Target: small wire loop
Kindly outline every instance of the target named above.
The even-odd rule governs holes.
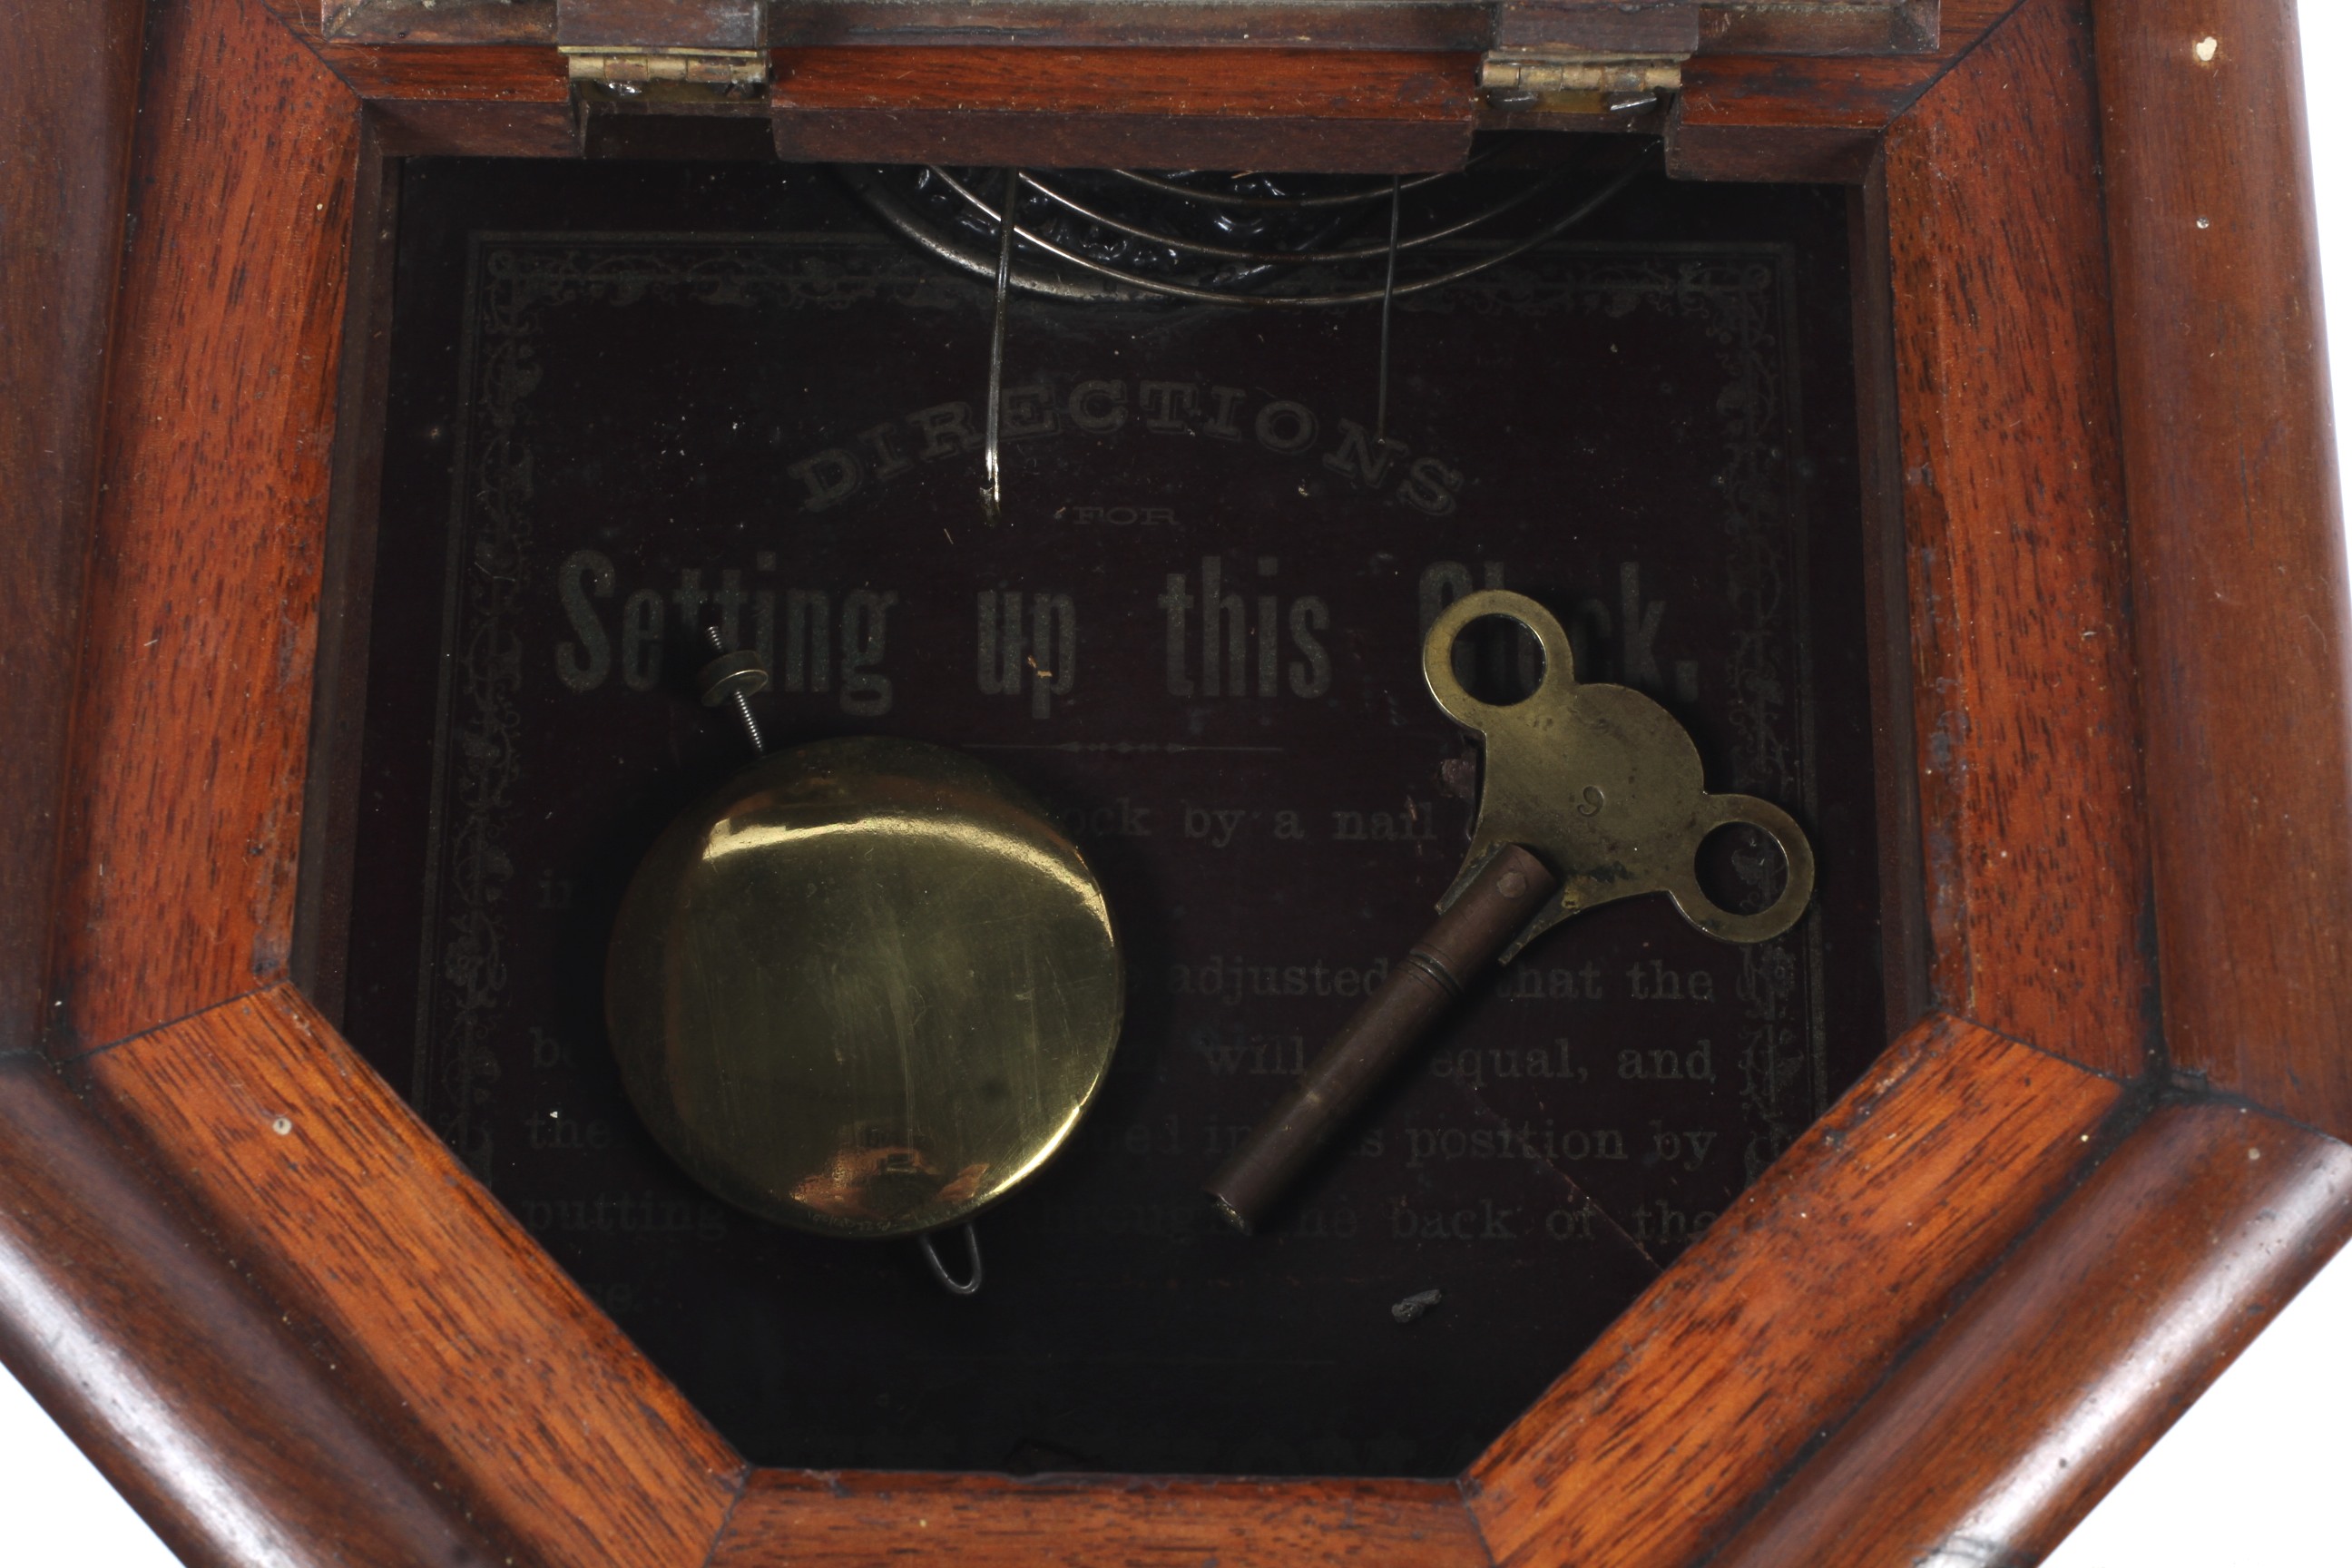
[[[919,1235],[915,1240],[933,1276],[941,1287],[952,1294],[967,1298],[977,1294],[983,1282],[984,1273],[976,1229],[970,1221],[961,1226],[969,1265],[968,1279],[960,1281],[951,1275],[935,1249],[932,1234]]]

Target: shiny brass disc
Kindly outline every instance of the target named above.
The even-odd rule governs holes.
[[[630,1098],[656,1137],[690,1174],[730,1202],[777,1222],[836,1236],[878,1238],[919,1233],[969,1217],[1037,1169],[1068,1136],[1105,1075],[1123,1014],[1122,966],[1106,900],[1079,851],[1022,790],[991,768],[952,751],[897,739],[818,742],[769,757],[673,823],[637,870],[617,918],[605,978],[607,1024]]]

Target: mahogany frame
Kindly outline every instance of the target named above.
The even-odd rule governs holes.
[[[369,480],[357,420],[383,331],[364,311],[381,156],[407,151],[569,152],[562,73],[550,47],[341,45],[257,0],[168,0],[51,4],[0,7],[11,143],[0,182],[14,236],[0,282],[0,1355],[190,1563],[859,1564],[935,1549],[970,1563],[1750,1565],[2032,1562],[2055,1542],[2352,1229],[2352,734],[2347,622],[2291,0],[1947,0],[1934,54],[1831,60],[1701,56],[1669,127],[1674,162],[1692,176],[1847,179],[1867,203],[1863,355],[1875,493],[1901,523],[1878,565],[1911,666],[1911,732],[1925,990],[1889,1054],[1454,1483],[752,1473],[465,1172],[289,981],[314,706],[352,608],[325,596],[330,517]],[[874,68],[879,48],[780,52],[783,134],[929,137],[945,115],[1033,150],[1104,134],[1319,137],[1468,137],[1475,57],[1102,48]]]

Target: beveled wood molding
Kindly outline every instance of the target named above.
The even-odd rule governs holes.
[[[1326,0],[1251,0],[1238,4],[1174,3],[1111,16],[1077,0],[988,0],[964,5],[872,0],[738,0],[694,8],[624,0],[274,0],[288,21],[320,37],[358,44],[551,44],[721,47],[993,42],[1045,46],[1242,45],[1274,38],[1304,40],[1317,47],[1462,49],[1548,42],[1602,53],[1689,52],[1808,55],[1928,53],[1937,47],[1941,0],[1402,0],[1371,7]]]
[[[746,1467],[429,1131],[290,987],[280,985],[226,1002],[81,1059],[72,1072],[124,1142],[171,1172],[232,1256],[247,1258],[272,1300],[290,1304],[373,1382],[368,1403],[401,1415],[467,1484],[475,1515],[549,1563],[695,1562],[709,1548]]]
[[[2286,0],[1947,0],[1933,52],[1832,58],[1702,54],[1668,128],[1674,167],[1693,177],[1846,179],[1863,205],[1862,384],[1885,390],[1868,458],[1902,546],[1874,567],[1906,607],[1912,731],[1886,741],[1916,780],[1916,857],[1888,868],[1927,908],[1926,994],[1897,1003],[1902,1038],[1456,1482],[751,1473],[288,983],[320,644],[329,518],[373,327],[349,302],[377,247],[372,159],[412,152],[575,155],[562,70],[550,42],[333,42],[294,0],[110,1],[0,15],[13,86],[0,195],[26,244],[0,254],[0,596],[16,630],[0,697],[0,776],[19,805],[0,841],[0,1354],[191,1563],[856,1564],[933,1552],[971,1563],[1772,1564],[2030,1561],[2052,1545],[2342,1241],[2352,1220],[2352,752],[2345,583],[2321,365],[2292,8]],[[1390,51],[1384,76],[1244,49],[1075,49],[1051,93],[1002,69],[928,112],[998,118],[1008,155],[1129,118],[1328,151],[1367,121],[1465,144],[1486,112],[1460,86],[1466,48]],[[886,117],[921,104],[874,93],[874,43],[804,69],[797,90]]]
[[[1469,1470],[1471,1503],[1496,1563],[1668,1564],[1700,1562],[1793,1462],[1840,1420],[2089,1163],[2111,1134],[2110,1120],[2135,1112],[2124,1086],[1958,1020],[1937,1016],[1921,1025],[1815,1126]],[[1963,1196],[1979,1180],[1995,1184],[1980,1205]]]
[[[2352,1132],[2352,810],[2347,810],[2347,759],[2352,759],[2352,644],[2347,644],[2341,500],[2327,391],[2300,56],[2294,6],[2254,0],[2137,7],[2106,0],[2098,30],[2116,319],[2119,381],[2130,416],[2123,426],[2158,884],[2155,915],[2168,1048],[2175,1066],[2341,1139]]]
[[[110,339],[139,80],[142,8],[133,0],[106,0],[71,15],[42,6],[12,7],[0,16],[0,52],[11,104],[5,156],[0,156],[0,207],[14,233],[26,237],[0,256],[0,328],[10,348],[0,359],[0,612],[21,635],[0,689],[0,1051],[29,1049],[40,1039],[48,1004],[47,964],[68,745]]]
[[[434,1458],[435,1436],[415,1423],[383,1420],[392,1402],[360,1394],[361,1378],[344,1373],[325,1338],[220,1252],[196,1218],[95,1121],[47,1063],[19,1051],[0,1065],[0,1356],[169,1547],[192,1563],[498,1563],[526,1547],[477,1517],[463,1468]]]
[[[1123,23],[1115,40],[1099,26],[1010,40],[992,32],[921,31],[919,12],[892,2],[890,47],[828,28],[772,32],[770,64],[781,142],[791,147],[795,120],[823,120],[846,108],[920,112],[1018,112],[1019,99],[991,95],[990,80],[1016,96],[1063,56],[1055,86],[1076,129],[1094,116],[1146,116],[1162,135],[1243,117],[1276,115],[1297,100],[1301,75],[1328,83],[1358,74],[1360,100],[1351,112],[1327,89],[1324,113],[1375,124],[1397,119],[1434,130],[1429,101],[1451,99],[1453,140],[1406,142],[1402,155],[1417,163],[1460,155],[1469,129],[1517,121],[1464,91],[1475,77],[1484,23],[1400,29],[1401,18],[1436,16],[1435,7],[1328,5],[1314,18],[1240,29],[1283,44],[1244,47],[1238,38],[1177,28],[1147,33]],[[1853,181],[1862,178],[1883,132],[2017,8],[2019,0],[1943,0],[1938,28],[1918,49],[1891,54],[1775,54],[1732,29],[1717,36],[1724,52],[1702,52],[1686,63],[1669,127],[1669,166],[1693,178]],[[317,17],[298,0],[273,0],[273,8],[390,126],[391,150],[565,156],[573,134],[564,65],[551,29],[522,25],[530,7],[501,5],[465,13],[510,20],[509,30],[454,25],[455,6],[414,13],[427,21],[396,41],[362,42],[318,31]],[[908,72],[894,97],[885,57],[928,49],[966,58],[971,79],[929,69]],[[1196,106],[1171,102],[1170,79],[1207,89]],[[1266,146],[1295,149],[1298,124],[1270,132]],[[1360,35],[1337,24],[1351,15],[1377,20],[1380,31]],[[1027,147],[1032,162],[1049,161],[1051,145]],[[1346,138],[1328,137],[1323,151],[1349,146]],[[1398,52],[1420,63],[1380,58]]]
[[[1096,1568],[1104,1563],[1231,1563],[1242,1568],[1328,1562],[1409,1563],[1417,1568],[1486,1568],[1489,1559],[1455,1487],[1444,1482],[1381,1480],[1209,1481],[1159,1478],[1016,1480],[992,1476],[886,1473],[839,1476],[764,1471],[754,1474],[713,1552],[710,1568],[847,1568],[881,1560],[947,1555],[982,1568]]]
[[[2183,1100],[2160,1105],[1854,1415],[1712,1562],[1718,1568],[1833,1562],[2038,1562],[2190,1403],[2352,1232],[2352,1148],[2240,1106]]]
[[[912,46],[778,49],[770,56],[775,146],[790,161],[1011,162],[1062,166],[1143,162],[1207,167],[1248,167],[1274,147],[1305,150],[1320,167],[1370,173],[1459,167],[1468,156],[1478,101],[1475,56],[1465,53],[1270,49],[1255,52],[1246,71],[1231,70],[1212,49],[1127,47],[1117,56],[1115,75],[1106,80],[1099,49]]]

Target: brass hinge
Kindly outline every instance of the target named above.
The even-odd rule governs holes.
[[[767,80],[767,56],[763,50],[571,46],[562,47],[572,82],[614,86],[676,84],[709,89],[752,89],[764,87]]]
[[[1680,89],[1684,59],[1678,57],[1600,55],[1541,49],[1495,49],[1481,58],[1480,86],[1498,107],[1590,112],[1620,112],[1654,104],[1661,95]]]

